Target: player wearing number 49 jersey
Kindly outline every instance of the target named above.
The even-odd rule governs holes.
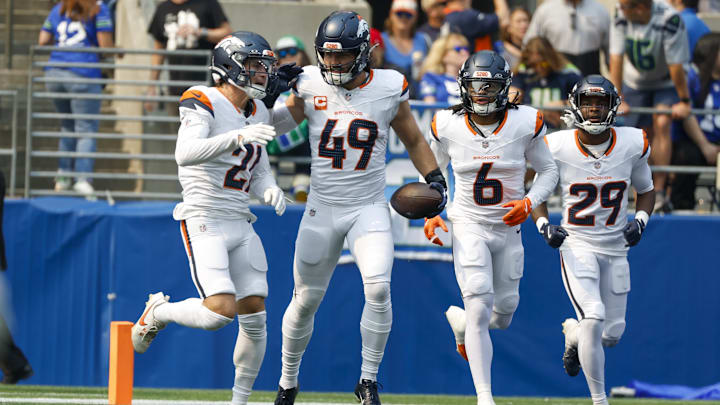
[[[563,215],[561,227],[549,224],[545,205],[539,207],[532,212],[538,228],[549,245],[560,250],[562,278],[578,319],[567,319],[563,324],[565,339],[564,367],[569,375],[574,376],[583,368],[594,405],[607,405],[604,383],[604,357],[603,346],[613,346],[618,343],[625,329],[625,314],[630,284],[629,265],[626,257],[628,248],[639,242],[653,208],[655,197],[651,172],[647,161],[651,150],[643,130],[627,127],[612,127],[621,100],[610,81],[598,75],[591,75],[578,82],[569,97],[571,110],[564,119],[577,129],[556,132],[546,137],[551,152],[559,168]],[[627,216],[628,197],[631,183],[637,192],[635,218],[629,222]]]
[[[490,370],[492,358],[492,345],[488,329],[504,329],[509,326],[519,302],[519,283],[523,274],[524,256],[520,228],[533,207],[543,202],[552,192],[558,177],[557,168],[543,140],[546,130],[542,114],[533,108],[508,103],[508,90],[512,79],[508,63],[494,51],[482,51],[470,56],[461,69],[458,80],[463,104],[436,113],[431,124],[431,147],[442,169],[452,164],[456,187],[452,204],[448,211],[448,217],[452,222],[453,252],[455,272],[467,313],[467,332],[456,336],[459,350],[469,361],[479,405],[492,405]],[[442,219],[437,216],[426,221],[425,234],[433,243],[443,245],[434,233],[437,226],[447,229]],[[528,161],[538,173],[538,178],[525,196],[524,180]],[[447,312],[449,320],[460,313],[460,308],[454,307]]]
[[[227,325],[237,316],[239,328],[233,358],[235,372],[232,405],[246,405],[264,356],[266,343],[266,317],[264,300],[268,293],[266,275],[268,268],[263,246],[252,225],[256,218],[248,208],[250,192],[274,206],[278,216],[285,211],[284,195],[272,176],[264,145],[275,136],[267,109],[260,100],[277,87],[276,60],[269,45],[261,36],[250,32],[236,32],[220,41],[213,51],[211,68],[216,85],[212,87],[194,86],[183,93],[179,105],[181,122],[175,153],[180,181],[183,188],[183,201],[176,206],[173,217],[179,221],[191,271],[191,276],[200,297],[173,302],[161,292],[151,295],[141,316],[132,331],[133,346],[138,353],[144,353],[159,331],[171,322],[190,327],[215,331]]]
[[[390,126],[394,129],[407,148],[410,158],[429,184],[444,196],[446,184],[431,151],[415,122],[408,103],[408,82],[396,71],[369,68],[369,27],[367,21],[354,12],[338,11],[324,19],[317,31],[315,46],[319,66],[306,66],[285,106],[273,108],[273,121],[279,132],[291,129],[304,119],[308,120],[312,158],[311,167],[311,189],[296,241],[294,264],[295,293],[283,317],[282,373],[275,405],[293,405],[297,392],[300,362],[313,330],[314,316],[322,300],[346,239],[361,274],[364,288],[365,304],[360,323],[362,342],[362,362],[360,380],[355,389],[356,397],[365,405],[378,405],[377,374],[392,324],[390,285],[394,249],[391,230],[389,207],[385,198],[385,156]],[[444,205],[443,201],[432,215],[442,212]]]

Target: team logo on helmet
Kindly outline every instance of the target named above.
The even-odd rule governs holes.
[[[224,38],[217,46],[225,50],[229,54],[230,54],[246,46],[245,42],[234,36],[231,35]]]
[[[492,76],[492,74],[490,72],[486,71],[474,71],[472,77],[475,78],[491,78]]]
[[[361,38],[365,36],[369,31],[369,26],[366,20],[362,18],[362,17],[358,15],[358,26],[357,30],[356,35],[357,38]]]
[[[342,48],[342,44],[338,42],[326,42],[323,44],[323,48],[330,49],[336,49],[341,50]]]

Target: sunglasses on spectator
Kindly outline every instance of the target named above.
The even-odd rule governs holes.
[[[456,46],[452,48],[454,51],[460,53],[464,51],[468,53],[470,53],[470,51],[469,47],[465,46]]]
[[[405,11],[398,11],[394,13],[398,18],[409,19],[410,19],[414,16],[412,13]]]
[[[293,48],[288,48],[282,49],[277,51],[279,58],[284,58],[288,56],[296,56],[299,51],[299,49],[295,47],[291,47]]]

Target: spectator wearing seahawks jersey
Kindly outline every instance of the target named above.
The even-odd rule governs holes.
[[[673,122],[673,146],[672,165],[691,165],[696,166],[715,165],[720,148],[720,115],[707,114],[698,116],[689,116],[683,128],[679,121]],[[693,107],[704,109],[720,110],[720,33],[709,33],[699,39],[693,55],[692,66],[688,72],[688,83]],[[683,174],[677,173],[672,183],[671,201],[674,209],[693,209],[695,205],[695,190],[698,174]]]
[[[661,114],[647,115],[631,114],[624,117],[624,125],[646,129],[652,146],[650,162],[655,165],[667,165],[671,163],[672,146],[670,132],[672,119],[683,120],[690,115],[690,96],[683,65],[689,61],[689,47],[686,29],[678,12],[662,0],[619,0],[614,21],[610,31],[610,79],[620,91],[623,101],[619,109],[619,114],[628,114],[634,106],[673,110],[671,115]],[[656,193],[655,211],[667,211],[671,209],[666,197],[667,173],[655,172],[653,177]]]
[[[54,45],[60,48],[105,47],[113,47],[112,31],[113,27],[110,14],[106,6],[93,0],[63,0],[54,6],[43,25],[38,38],[39,45]],[[82,79],[99,79],[101,75],[100,69],[84,67],[47,67],[45,75],[53,81],[46,83],[47,90],[54,93],[82,93],[99,94],[102,90],[100,84],[87,82]],[[100,110],[100,100],[84,98],[54,98],[53,102],[58,112],[66,114],[98,114]],[[96,151],[96,142],[94,138],[85,136],[59,138],[59,150],[63,152],[89,153]],[[49,62],[82,63],[99,63],[99,54],[90,52],[71,52],[53,51],[50,55]],[[61,124],[61,132],[69,134],[94,133],[98,131],[99,121],[90,119],[62,119]],[[59,159],[59,172],[93,173],[94,162],[93,158],[74,158],[65,157]],[[75,177],[74,190],[90,199],[94,197],[91,177],[80,174]],[[71,185],[71,179],[62,175],[55,180],[55,191],[67,191]]]
[[[551,42],[556,50],[562,54],[581,71],[583,75],[600,74],[600,53],[601,49],[607,55],[609,33],[611,20],[608,12],[605,7],[596,0],[547,0],[536,9],[524,38],[525,43],[535,37],[545,37]]]
[[[453,105],[461,103],[460,89],[456,78],[459,71],[470,54],[467,40],[462,34],[450,33],[438,38],[433,44],[427,57],[422,65],[422,78],[420,84],[420,95],[423,101],[433,103],[438,102]]]
[[[528,42],[523,49],[519,63],[514,72],[510,93],[510,99],[513,100],[513,93],[517,95],[516,102],[523,104],[528,104],[539,109],[543,107],[559,107],[567,105],[567,98],[574,86],[581,78],[580,73],[577,68],[568,61],[563,55],[556,51],[547,39],[540,37],[535,37]],[[561,111],[543,110],[545,122],[550,128],[557,128],[561,126]]]

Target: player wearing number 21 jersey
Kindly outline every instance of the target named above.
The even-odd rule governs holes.
[[[266,316],[264,300],[268,293],[266,276],[268,268],[263,246],[252,225],[255,219],[248,207],[251,192],[273,206],[277,214],[282,215],[285,209],[284,196],[271,173],[265,147],[276,133],[268,123],[271,117],[261,100],[267,95],[268,86],[276,80],[276,60],[268,43],[258,34],[240,31],[223,38],[213,50],[211,68],[215,86],[193,86],[182,94],[179,107],[181,120],[175,154],[180,182],[183,188],[183,201],[176,206],[172,216],[179,221],[193,281],[200,297],[173,302],[161,292],[151,294],[144,311],[132,330],[132,341],[136,352],[144,353],[159,331],[171,322],[193,328],[216,330],[229,325],[237,315],[239,328],[232,359],[235,366],[235,376],[231,404],[236,405],[246,404],[264,357],[266,344]]]
[[[557,168],[543,140],[546,130],[542,114],[533,108],[508,103],[508,90],[512,79],[508,63],[494,51],[482,51],[470,56],[460,70],[458,80],[463,104],[436,113],[431,124],[431,147],[442,169],[451,163],[456,185],[452,205],[448,210],[448,218],[453,223],[452,242],[455,272],[467,313],[467,332],[456,335],[459,350],[469,361],[479,404],[494,405],[491,392],[490,375],[492,348],[488,329],[508,328],[519,302],[519,283],[523,274],[524,254],[519,227],[530,213],[532,207],[542,203],[551,194],[558,177]],[[443,245],[434,232],[437,226],[447,229],[442,219],[438,216],[427,220],[425,227],[426,236],[434,243]],[[537,179],[526,196],[524,185],[527,162],[539,173]],[[447,315],[450,321],[464,316],[459,308],[452,306]]]
[[[394,129],[407,148],[410,158],[428,183],[445,196],[445,180],[429,147],[412,116],[408,101],[409,85],[402,75],[392,70],[372,69],[368,68],[369,44],[369,27],[367,22],[354,12],[338,11],[325,18],[316,32],[315,47],[319,66],[305,66],[285,106],[273,108],[273,123],[281,133],[307,118],[311,151],[311,187],[295,245],[294,270],[295,293],[283,317],[282,370],[276,404],[285,405],[293,404],[297,393],[300,362],[313,330],[314,315],[322,300],[346,240],[361,274],[364,288],[365,304],[360,323],[362,342],[362,359],[361,372],[354,392],[363,405],[380,404],[377,389],[377,374],[392,324],[390,285],[394,249],[391,230],[389,207],[384,194],[386,149],[390,127]],[[439,214],[444,209],[444,200],[431,215]]]
[[[638,243],[652,211],[655,197],[651,172],[647,162],[650,151],[647,138],[642,130],[629,127],[612,127],[621,101],[616,90],[610,81],[598,75],[589,75],[577,84],[569,96],[571,110],[565,117],[576,129],[556,132],[546,137],[551,152],[559,168],[563,215],[561,227],[549,224],[545,206],[539,206],[533,213],[538,229],[551,247],[560,248],[561,274],[569,297],[577,315],[577,319],[567,319],[563,324],[565,339],[564,368],[571,377],[577,375],[582,366],[594,405],[607,405],[607,400],[604,386],[604,346],[613,346],[618,343],[625,329],[625,314],[630,284],[629,265],[626,257],[628,248]],[[635,219],[628,221],[627,207],[631,184],[637,192]]]

